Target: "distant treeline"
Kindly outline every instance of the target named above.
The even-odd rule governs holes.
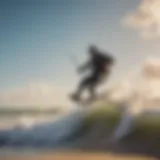
[[[46,108],[42,109],[34,108],[0,108],[0,116],[9,114],[13,115],[26,114],[30,114],[28,115],[33,114],[53,114],[60,113],[61,111],[58,107],[56,108]]]

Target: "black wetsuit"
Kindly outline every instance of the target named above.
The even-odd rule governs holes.
[[[104,76],[108,76],[110,71],[109,70],[109,66],[112,65],[114,60],[113,59],[110,55],[108,55],[100,53],[96,53],[91,59],[91,61],[86,65],[85,69],[88,68],[92,69],[91,70],[91,74],[87,77],[85,78],[80,82],[78,90],[76,94],[76,98],[78,98],[83,90],[86,88],[88,88],[92,96],[95,96],[95,92],[94,91],[96,87],[101,81],[101,80]]]

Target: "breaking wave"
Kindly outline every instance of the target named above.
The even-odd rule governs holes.
[[[28,147],[32,147],[30,146],[37,147],[55,147],[62,146],[65,144],[65,140],[73,134],[81,127],[84,115],[81,111],[74,111],[74,112],[58,118],[56,120],[52,118],[48,118],[47,120],[43,120],[46,118],[36,119],[37,118],[33,119],[23,117],[20,124],[12,125],[12,127],[11,128],[1,129],[0,134],[0,147],[13,147],[11,146],[18,147],[23,147],[21,146]]]

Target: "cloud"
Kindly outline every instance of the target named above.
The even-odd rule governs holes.
[[[34,84],[29,84],[21,88],[18,88],[13,90],[2,92],[0,92],[0,106],[15,106],[19,107],[28,106],[36,106],[40,107],[55,106],[66,106],[66,107],[71,104],[70,103],[67,96],[67,89],[63,87],[59,87],[53,84],[41,83],[32,83]]]
[[[129,13],[122,21],[124,25],[137,30],[139,31],[142,38],[149,39],[156,38],[160,37],[160,0],[142,0],[142,1],[135,11],[133,13]]]

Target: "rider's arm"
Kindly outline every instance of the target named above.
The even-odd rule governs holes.
[[[86,70],[91,66],[92,62],[90,61],[86,63],[78,68],[78,71],[81,72],[85,71]]]
[[[103,57],[101,58],[105,60],[107,64],[113,64],[115,61],[114,57],[109,53],[107,52],[108,53],[103,53],[99,56]]]

